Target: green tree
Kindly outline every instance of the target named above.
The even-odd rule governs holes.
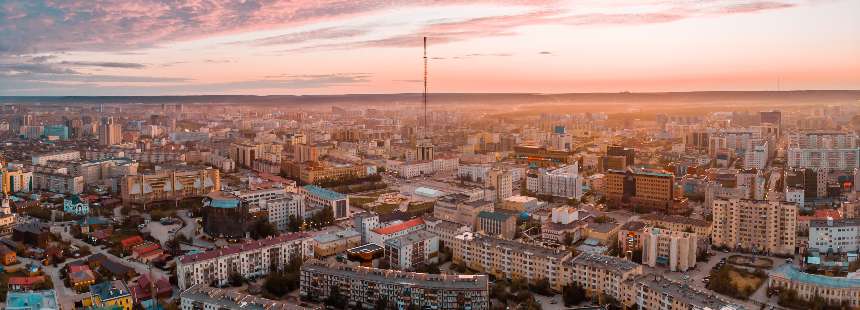
[[[330,291],[329,295],[325,302],[327,306],[328,305],[332,306],[337,309],[345,309],[347,304],[347,299],[340,291],[338,285],[332,285]]]
[[[300,218],[294,215],[290,215],[289,218],[288,227],[288,231],[292,232],[296,232],[300,231],[303,224],[303,220]]]
[[[237,287],[242,285],[244,278],[239,274],[240,273],[234,272],[229,275],[229,282],[232,286]]]
[[[253,225],[251,232],[251,237],[255,239],[260,239],[279,234],[278,233],[276,227],[265,219],[261,219],[256,221]]]
[[[562,298],[565,306],[567,307],[574,306],[586,300],[586,293],[584,289],[576,283],[567,285],[562,288]]]

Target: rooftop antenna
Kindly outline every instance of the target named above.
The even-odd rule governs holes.
[[[424,56],[423,54],[424,68],[424,83],[423,100],[424,118],[423,124],[424,134],[425,139],[428,135],[429,137],[428,130],[427,112],[428,94],[428,68],[427,45],[427,37],[423,37],[423,48]]]

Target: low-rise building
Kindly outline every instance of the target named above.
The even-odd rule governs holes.
[[[808,301],[812,301],[816,298],[822,298],[827,304],[835,306],[846,305],[851,308],[856,308],[860,307],[860,279],[841,277],[834,277],[804,273],[795,266],[791,264],[786,264],[769,271],[768,288],[774,288],[784,290],[794,290],[799,298]]]
[[[436,218],[461,224],[466,226],[473,227],[477,225],[478,214],[483,211],[489,212],[493,211],[493,203],[485,200],[474,199],[464,194],[456,193],[440,197],[436,200],[433,211],[433,216]]]
[[[361,234],[351,228],[346,230],[318,235],[313,238],[314,243],[313,248],[314,257],[321,258],[333,255],[347,250],[347,249],[355,247],[361,244]]]
[[[314,185],[307,185],[300,188],[299,193],[305,196],[307,207],[316,207],[331,208],[334,215],[335,220],[340,220],[348,218],[350,215],[348,195],[346,195],[333,191]]]
[[[41,291],[11,292],[7,293],[5,309],[10,310],[60,310],[61,308],[55,290],[45,290]]]
[[[101,308],[115,308],[126,310],[130,310],[133,308],[134,304],[130,291],[125,283],[120,280],[116,280],[112,281],[106,281],[90,286],[90,292],[83,298],[82,303],[84,307]]]
[[[301,266],[300,297],[323,301],[332,293],[332,287],[338,287],[340,292],[345,295],[350,305],[369,310],[376,307],[383,302],[392,308],[408,308],[412,306],[419,308],[448,309],[471,309],[478,310],[489,309],[488,277],[484,275],[438,275],[360,267],[354,267],[337,263],[326,263],[316,260],[309,260]]]
[[[76,215],[84,215],[89,214],[89,203],[81,199],[79,195],[72,195],[64,199],[63,209],[65,213]]]

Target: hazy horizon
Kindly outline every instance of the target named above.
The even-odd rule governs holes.
[[[860,11],[860,1],[772,1],[556,1],[445,1],[437,2],[389,1],[255,2],[166,2],[154,0],[128,3],[13,1],[0,5],[0,95],[100,96],[179,95],[304,95],[417,93],[422,91],[422,37],[429,37],[430,89],[431,93],[582,93],[791,90],[796,89],[860,89],[860,21],[854,12]]]

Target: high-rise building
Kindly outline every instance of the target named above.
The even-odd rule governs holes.
[[[639,169],[629,169],[625,170],[610,170],[605,173],[604,194],[609,205],[633,208],[637,207],[657,210],[671,214],[684,213],[688,207],[685,198],[675,196],[675,176],[670,172]]]
[[[548,195],[557,197],[572,198],[580,199],[583,195],[582,184],[582,178],[579,173],[577,164],[573,164],[552,170],[548,170],[538,169],[527,174],[526,186],[528,190],[536,194],[543,195]]]
[[[250,143],[235,142],[230,144],[229,157],[235,162],[237,166],[248,168],[252,167],[254,160],[259,156],[260,152],[260,146],[256,144]]]
[[[776,255],[793,255],[795,251],[798,207],[793,203],[774,201],[765,201],[741,199],[718,199],[713,202],[712,211],[713,216],[712,245],[720,247],[725,247],[736,250],[743,250]]]
[[[119,124],[113,123],[111,118],[111,121],[107,123],[102,124],[99,129],[99,144],[103,146],[109,146],[119,144],[122,142],[122,126]]]
[[[658,265],[667,266],[670,271],[685,271],[695,266],[697,255],[697,235],[691,232],[675,231],[657,228],[645,229],[642,235],[643,241],[642,263],[652,267]]]

